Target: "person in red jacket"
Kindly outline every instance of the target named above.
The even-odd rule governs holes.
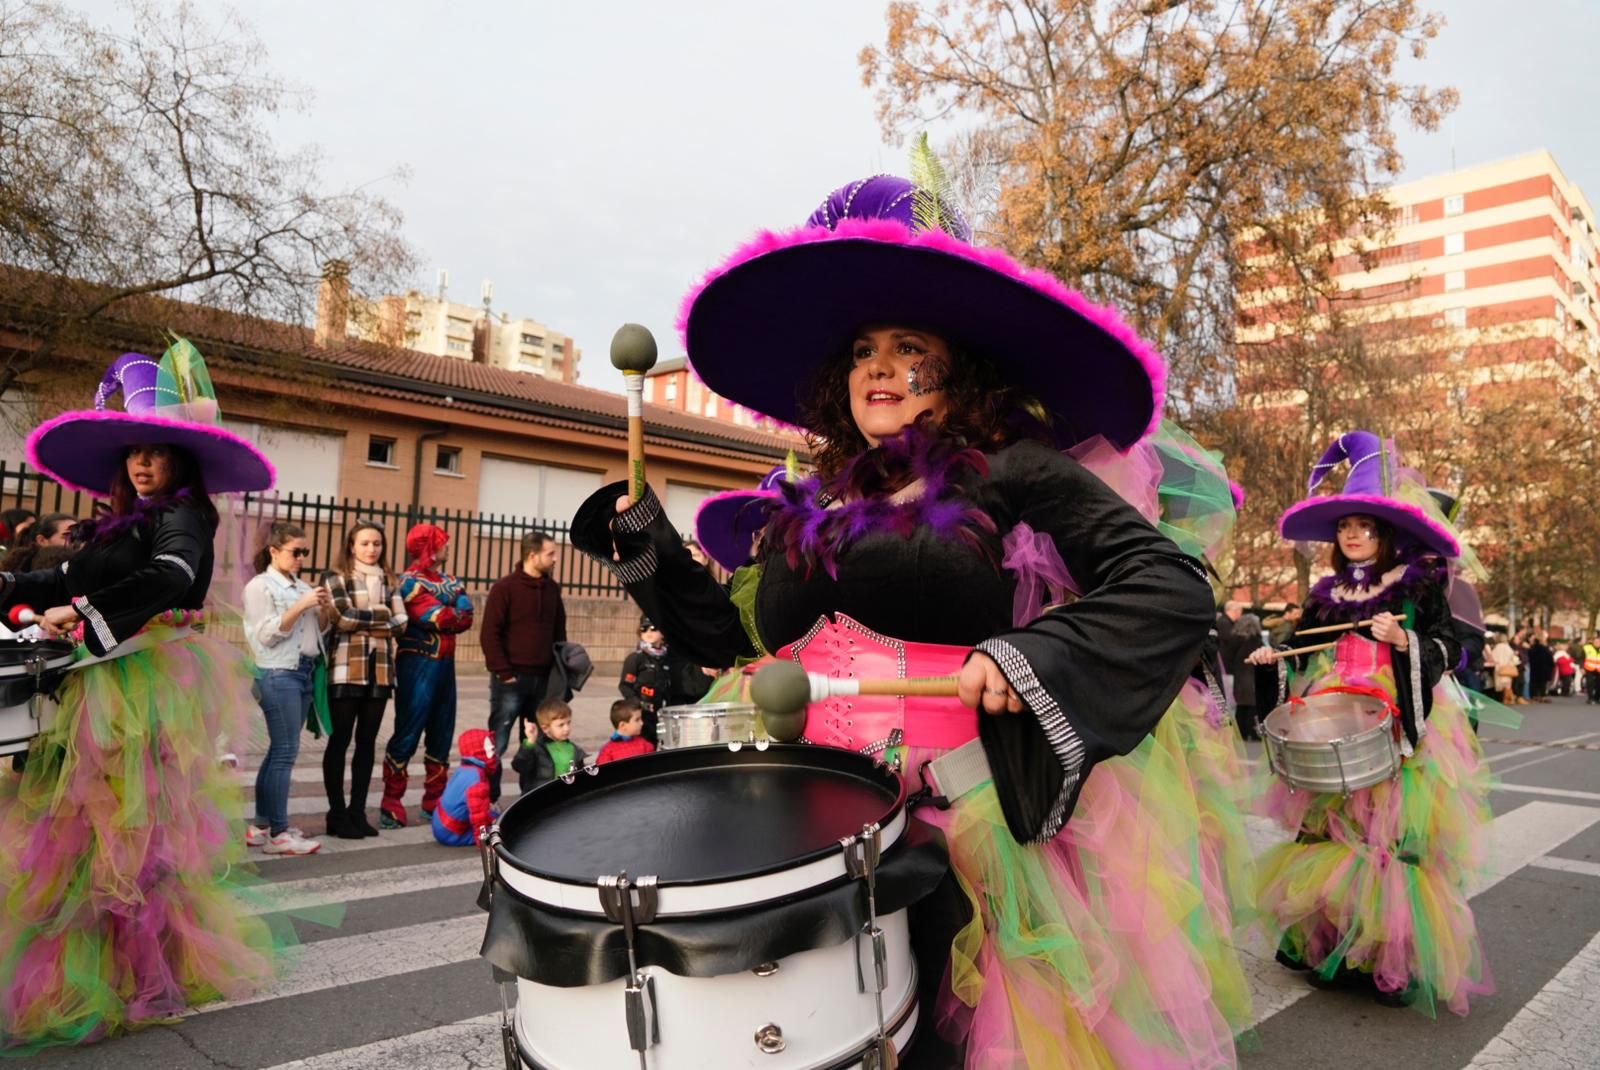
[[[491,805],[489,779],[498,772],[499,764],[491,733],[482,729],[470,729],[462,733],[458,742],[461,764],[450,777],[430,821],[436,841],[447,846],[471,846],[478,842],[478,832],[497,816]]]
[[[619,699],[611,706],[610,719],[614,730],[609,740],[600,750],[596,758],[596,765],[651,753],[656,749],[643,735],[643,716],[641,704],[634,699]]]
[[[494,734],[497,753],[513,752],[512,735],[524,719],[532,719],[545,694],[554,659],[554,644],[567,641],[566,618],[559,585],[552,577],[558,557],[558,544],[547,534],[533,530],[521,540],[521,562],[517,570],[497,581],[491,588],[484,607],[481,640],[490,681],[490,729]],[[492,800],[500,797],[500,775],[497,767],[490,779]]]

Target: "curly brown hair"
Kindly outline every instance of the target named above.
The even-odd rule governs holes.
[[[946,387],[947,412],[940,426],[943,433],[963,445],[990,453],[1028,437],[1050,442],[1048,414],[1034,397],[1006,384],[990,361],[950,343],[951,370]],[[849,375],[854,363],[849,348],[818,367],[799,405],[817,475],[826,483],[869,447],[857,425],[851,411]]]

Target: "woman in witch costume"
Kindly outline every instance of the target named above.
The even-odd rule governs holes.
[[[1275,785],[1266,799],[1271,812],[1296,839],[1271,849],[1259,862],[1258,903],[1284,933],[1277,959],[1289,968],[1308,969],[1313,984],[1364,986],[1385,1006],[1414,1004],[1431,1014],[1438,1003],[1465,1015],[1469,997],[1492,990],[1466,896],[1469,877],[1483,862],[1488,821],[1488,768],[1466,718],[1462,691],[1448,675],[1461,656],[1446,598],[1444,560],[1460,556],[1459,542],[1419,485],[1407,500],[1391,444],[1360,430],[1337,439],[1313,468],[1309,490],[1346,459],[1351,469],[1341,493],[1308,498],[1283,513],[1279,528],[1285,539],[1332,542],[1332,574],[1313,585],[1298,629],[1370,621],[1341,635],[1333,649],[1310,658],[1278,659],[1266,648],[1252,655],[1263,704],[1285,701],[1295,676],[1310,682],[1296,693],[1336,686],[1376,689],[1398,708],[1403,759],[1398,777],[1344,796],[1319,795]]]
[[[110,511],[75,532],[82,547],[67,568],[0,576],[0,604],[34,606],[51,636],[80,638],[82,665],[67,673],[54,720],[33,742],[21,776],[0,778],[0,1044],[10,1049],[83,1042],[178,1014],[198,1003],[237,996],[272,976],[272,942],[266,925],[235,900],[244,844],[237,830],[238,786],[213,754],[214,740],[239,730],[255,708],[245,656],[197,629],[212,577],[216,512],[208,493],[265,490],[273,484],[273,467],[251,445],[223,428],[200,354],[180,338],[158,362],[131,352],[114,362],[101,382],[92,411],[69,412],[38,427],[27,441],[30,462],[65,486],[110,500]],[[108,410],[105,403],[120,390],[124,410]]]
[[[817,473],[768,498],[748,633],[730,596],[685,551],[652,491],[630,506],[617,483],[589,498],[574,520],[573,543],[611,566],[672,643],[700,664],[731,664],[765,650],[821,673],[872,676],[960,673],[961,699],[831,700],[809,706],[804,735],[809,741],[882,754],[904,770],[915,789],[924,760],[979,739],[995,775],[942,810],[917,811],[945,831],[954,875],[913,917],[926,1015],[938,1021],[913,1043],[904,1066],[1222,1067],[1235,1064],[1232,1029],[1214,1003],[1203,950],[1217,934],[1190,869],[1197,818],[1180,756],[1150,737],[1194,663],[1213,616],[1205,572],[1062,449],[1097,434],[1125,450],[1154,426],[1165,372],[1159,359],[1108,311],[996,252],[970,246],[966,226],[935,194],[883,175],[836,190],[800,230],[759,236],[690,294],[681,324],[694,369],[716,393],[813,433]],[[1084,590],[1076,602],[1014,622],[1018,576],[1001,564],[1009,549],[1037,536]]]

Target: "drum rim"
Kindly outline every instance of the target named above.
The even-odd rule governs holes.
[[[757,713],[759,708],[753,703],[718,702],[720,703],[683,704],[662,707],[658,712],[658,718],[692,716],[702,716],[713,713],[722,713],[734,711]]]
[[[21,652],[37,652],[43,656],[43,670],[54,670],[70,665],[76,657],[76,644],[70,641],[55,639],[30,640],[12,638],[8,639],[0,638],[0,655],[12,649]],[[25,676],[30,674],[30,670],[24,662],[9,664],[0,663],[0,677]]]
[[[1374,696],[1348,692],[1314,692],[1295,701],[1286,701],[1273,707],[1260,721],[1262,734],[1281,746],[1290,747],[1325,747],[1335,743],[1341,744],[1365,739],[1381,731],[1392,732],[1392,724],[1395,718],[1392,703],[1382,702]],[[1375,720],[1370,726],[1356,733],[1322,740],[1292,740],[1275,729],[1272,718],[1283,710],[1289,710],[1292,717],[1296,705],[1303,705],[1320,695],[1325,695],[1329,698],[1352,699],[1362,702],[1375,704],[1381,707]]]
[[[904,1052],[917,1036],[923,1025],[919,998],[920,972],[913,952],[910,963],[911,982],[906,998],[884,1026],[885,1030],[895,1042],[897,1052]],[[812,1070],[848,1070],[861,1065],[863,1058],[876,1042],[876,1036],[868,1036],[853,1049]],[[511,1019],[513,1038],[519,1059],[523,1062],[525,1070],[561,1070],[557,1067],[535,1061],[523,1037],[521,1016],[513,1013]],[[519,991],[519,1002],[523,994]]]
[[[802,755],[813,758],[831,755],[834,762],[868,763],[866,770],[891,779],[895,792],[894,800],[875,821],[886,832],[904,812],[907,793],[903,777],[885,764],[855,751],[812,744],[772,744],[764,750],[748,744],[737,750],[718,745],[666,749],[609,764],[610,774],[593,765],[578,773],[573,783],[583,783],[591,776],[614,775],[625,769],[634,775],[630,779],[648,779],[669,773],[670,769],[641,773],[647,762],[654,767],[676,761],[694,768],[704,765],[733,764],[752,760],[759,764],[777,764],[776,758]],[[799,868],[843,852],[836,841],[805,854],[730,877],[692,878],[659,881],[659,889],[711,887],[761,878]],[[594,890],[596,881],[578,881],[537,870],[511,853],[503,834],[495,849],[498,861],[521,874],[564,887]],[[496,820],[494,828],[501,831],[507,819],[542,792],[552,795],[557,786],[567,787],[561,778],[539,786],[516,801]],[[839,770],[861,781],[867,778]],[[890,847],[892,841],[882,843],[882,850]],[[819,762],[812,767],[827,772]],[[718,762],[706,761],[716,755]]]

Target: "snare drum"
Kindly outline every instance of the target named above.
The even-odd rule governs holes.
[[[671,1070],[706,1066],[810,1070],[858,1066],[871,1057],[882,1033],[903,1052],[918,1025],[917,972],[909,938],[906,910],[936,886],[947,868],[941,839],[907,814],[899,775],[864,755],[828,748],[774,744],[764,750],[713,748],[671,750],[585,770],[542,786],[514,803],[490,833],[486,858],[490,919],[482,954],[517,985],[514,1019],[506,1023],[508,1065],[541,1070]]]
[[[1323,690],[1273,708],[1262,724],[1262,736],[1269,767],[1291,787],[1317,793],[1346,795],[1398,775],[1401,760],[1394,706],[1371,695]]]
[[[663,707],[659,712],[658,738],[661,749],[674,749],[722,744],[738,744],[754,743],[765,735],[761,731],[757,706],[749,703],[723,702]]]
[[[0,639],[0,756],[25,753],[33,739],[51,724],[55,710],[54,694],[67,668],[74,661],[74,643],[58,640],[37,640]]]

